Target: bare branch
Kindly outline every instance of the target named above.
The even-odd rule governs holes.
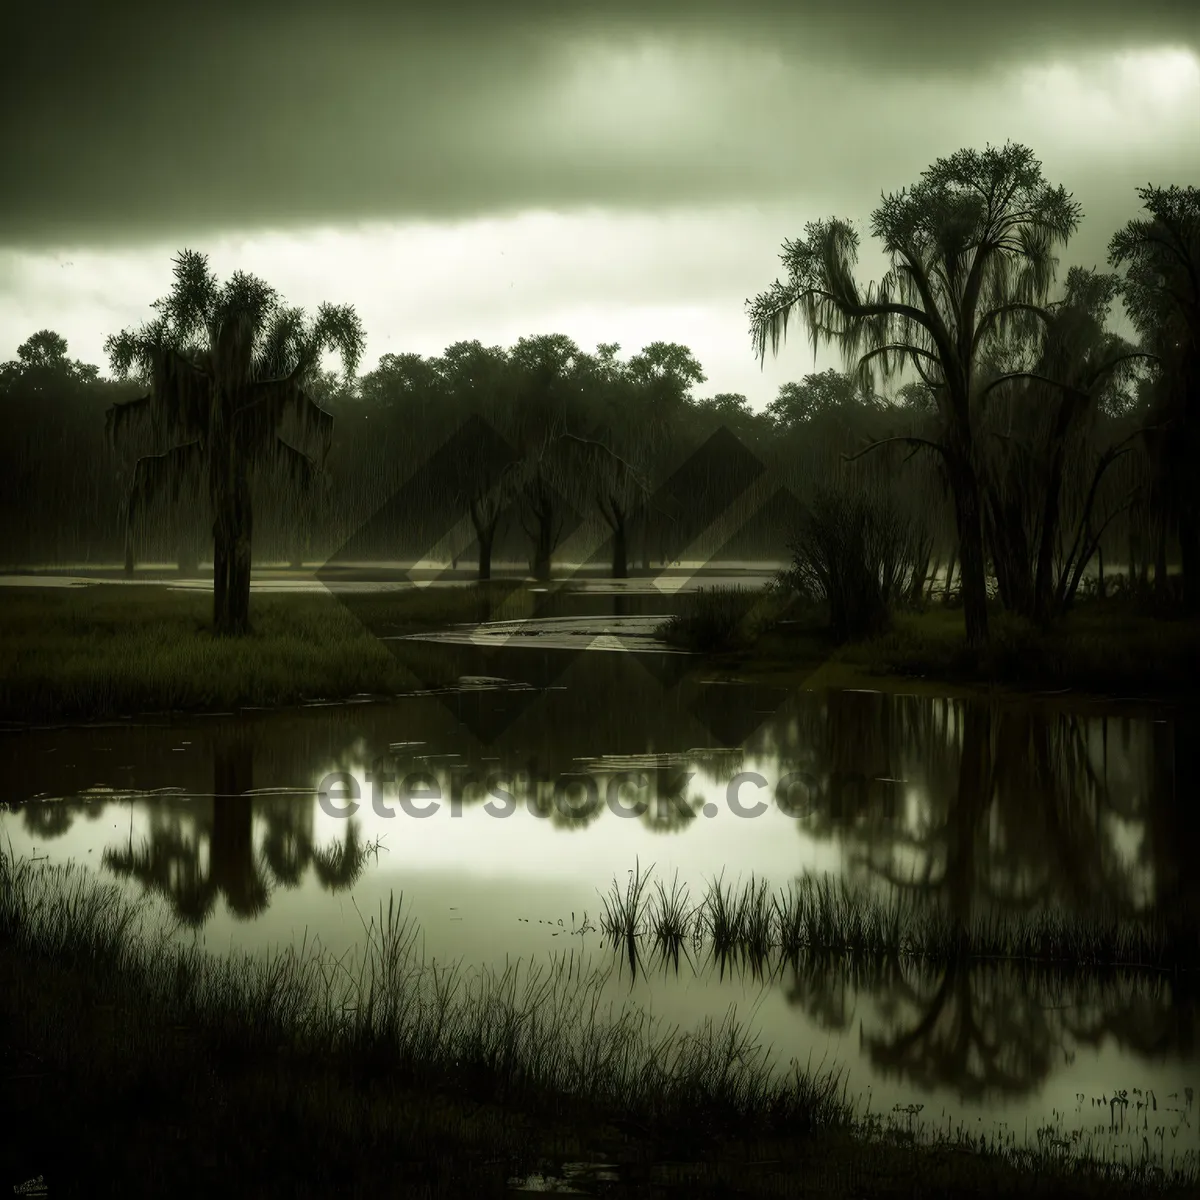
[[[883,446],[894,443],[903,443],[935,450],[949,462],[949,453],[945,446],[931,440],[912,436],[895,436],[873,442],[862,450],[851,455],[843,454],[842,459],[847,462],[851,462]]]

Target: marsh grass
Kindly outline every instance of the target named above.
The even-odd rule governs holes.
[[[271,707],[367,695],[388,696],[454,680],[430,675],[437,662],[422,664],[418,674],[375,636],[401,634],[487,619],[508,600],[512,589],[487,586],[424,588],[353,596],[351,605],[328,594],[252,596],[252,633],[244,638],[219,638],[211,632],[211,598],[206,594],[155,586],[97,585],[78,589],[0,589],[0,720],[27,722],[99,719],[150,712],[228,710],[243,706]]]
[[[989,913],[962,924],[943,908],[874,894],[835,877],[806,877],[772,894],[766,881],[752,877],[737,887],[721,878],[712,881],[698,904],[689,910],[660,903],[639,906],[636,920],[626,916],[621,935],[628,940],[649,931],[656,947],[686,942],[709,945],[715,960],[722,962],[735,955],[752,965],[794,960],[800,955],[875,961],[910,959],[943,966],[962,959],[1022,963],[1056,971],[1124,971],[1179,972],[1200,969],[1200,932],[1185,920],[1123,918],[1115,913],[1081,916],[1056,910],[1014,915]],[[644,891],[649,879],[637,872],[637,897]],[[666,893],[656,880],[659,898]]]
[[[661,880],[654,880],[655,892],[652,902],[652,924],[655,949],[665,961],[672,961],[677,969],[681,952],[685,953],[691,922],[691,910],[689,904],[689,892],[686,884],[681,884],[676,871],[669,892]]]
[[[544,964],[517,962],[473,972],[424,960],[419,929],[404,912],[402,895],[362,920],[361,951],[335,958],[313,941],[263,957],[238,955],[217,959],[147,929],[143,907],[73,866],[34,864],[0,853],[0,930],[11,949],[112,978],[119,974],[135,987],[146,1010],[169,1011],[177,1022],[213,1031],[222,1045],[247,1055],[279,1047],[341,1057],[375,1073],[385,1070],[427,1083],[466,1083],[474,1094],[538,1104],[570,1096],[635,1114],[640,1121],[678,1121],[698,1107],[751,1115],[765,1100],[807,1126],[837,1118],[837,1077],[776,1079],[768,1055],[733,1018],[689,1032],[663,1027],[637,1007],[618,1007],[603,998],[611,968],[593,969],[573,952]]]
[[[679,609],[656,629],[656,636],[671,644],[700,653],[716,653],[747,647],[753,644],[762,631],[770,627],[785,611],[788,601],[774,588],[751,589],[739,586],[725,587],[719,586],[685,593],[678,599]]]
[[[597,1137],[619,1138],[629,1178],[605,1187],[607,1195],[792,1195],[801,1176],[832,1197],[891,1194],[919,1176],[929,1194],[1055,1196],[1187,1195],[1196,1182],[1194,1169],[1172,1178],[1150,1164],[1080,1161],[1051,1136],[1023,1154],[962,1135],[921,1146],[910,1115],[855,1119],[836,1071],[775,1069],[770,1053],[733,1016],[686,1033],[657,1026],[642,1011],[603,1003],[606,976],[570,954],[542,966],[517,962],[492,971],[425,962],[418,930],[398,896],[362,920],[363,940],[357,952],[334,956],[312,941],[265,955],[216,958],[154,925],[155,911],[78,869],[16,859],[0,850],[0,1078],[21,1093],[10,1113],[0,1164],[21,1179],[44,1170],[55,1194],[155,1196],[232,1186],[263,1197],[396,1194],[435,1196],[499,1194],[509,1174],[596,1156]],[[679,934],[689,909],[679,886],[655,891],[665,927]],[[641,868],[620,898],[640,903]]]
[[[601,931],[614,940],[624,940],[639,936],[644,932],[647,915],[650,911],[646,896],[646,890],[653,867],[653,863],[643,874],[639,862],[635,862],[635,868],[629,874],[623,890],[618,881],[614,880],[607,895],[602,898],[603,907],[600,924]]]
[[[697,910],[700,919],[696,922],[695,935],[699,940],[707,936],[718,950],[728,951],[742,942],[742,920],[743,910],[731,884],[726,886],[722,875],[711,884]]]

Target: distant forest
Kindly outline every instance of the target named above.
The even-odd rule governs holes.
[[[34,333],[0,369],[2,512],[0,560],[14,565],[169,561],[188,572],[217,555],[215,593],[242,596],[229,620],[243,622],[250,564],[428,560],[547,578],[558,563],[593,562],[616,574],[677,561],[767,560],[807,564],[823,595],[843,586],[830,572],[866,569],[917,593],[958,565],[970,639],[986,637],[986,597],[1039,619],[1066,610],[1086,575],[1104,576],[1104,563],[1200,612],[1200,189],[1150,186],[1138,191],[1144,210],[1111,237],[1108,272],[1072,266],[1056,283],[1056,248],[1069,242],[1083,210],[1064,189],[1047,184],[1028,148],[1013,145],[939,159],[913,188],[886,197],[871,219],[892,268],[864,291],[854,277],[859,233],[841,219],[814,222],[780,254],[788,275],[748,304],[751,344],[761,356],[781,345],[790,316],[814,341],[838,344],[848,365],[787,383],[761,413],[740,394],[697,395],[706,378],[689,347],[657,341],[624,358],[615,343],[587,352],[561,333],[523,337],[509,349],[459,341],[436,357],[387,353],[372,371],[356,374],[366,339],[353,307],[324,304],[311,322],[260,280],[240,272],[221,285],[194,250],[176,256],[174,286],[150,322],[107,338],[112,379],[69,357],[66,340],[49,329]],[[1120,303],[1137,331],[1131,342],[1111,328]],[[343,371],[326,370],[330,351],[339,354]]]
[[[919,416],[919,389],[909,388],[892,404],[833,369],[784,385],[766,411],[754,412],[743,394],[693,395],[706,376],[688,347],[658,341],[623,361],[615,344],[586,353],[564,335],[522,338],[511,350],[460,341],[438,357],[388,353],[375,369],[349,380],[333,371],[315,371],[304,389],[333,418],[331,446],[322,479],[305,487],[294,487],[284,463],[265,463],[253,478],[255,562],[321,564],[340,551],[354,561],[408,561],[427,555],[475,566],[479,542],[460,548],[452,532],[470,517],[471,477],[486,485],[528,444],[531,412],[572,437],[542,464],[551,516],[550,546],[588,546],[595,561],[610,564],[615,525],[626,523],[629,568],[670,562],[689,548],[729,557],[786,561],[793,504],[844,466],[841,456]],[[144,384],[103,378],[95,366],[71,360],[63,337],[43,330],[19,346],[17,359],[0,367],[0,393],[8,434],[2,447],[5,509],[0,558],[9,565],[122,563],[125,552],[124,510],[138,458],[161,452],[161,433],[148,426],[137,439],[115,447],[104,431],[108,408],[142,395]],[[132,538],[138,562],[174,563],[189,571],[212,556],[211,517],[197,477],[163,489],[135,516]],[[531,498],[517,495],[497,522],[493,559],[530,568],[538,534]],[[723,473],[740,502],[714,536],[722,541],[698,550],[688,494],[719,483]],[[617,456],[588,472],[585,440],[601,443]]]

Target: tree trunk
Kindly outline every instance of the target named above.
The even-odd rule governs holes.
[[[229,554],[228,541],[222,524],[218,519],[214,524],[213,536],[214,542],[213,631],[220,631],[225,626],[228,603],[229,579]]]
[[[945,581],[943,587],[943,604],[949,604],[951,591],[952,586],[958,561],[958,557],[957,548],[951,550],[947,564]]]
[[[611,573],[613,579],[628,579],[627,531],[626,514],[614,501],[611,505],[611,512],[607,514],[613,534],[612,568]]]
[[[959,556],[961,561],[962,593],[967,642],[969,646],[978,647],[986,643],[988,635],[987,594],[982,528],[979,481],[972,465],[968,461],[957,464],[952,476],[956,516],[959,532]]]
[[[531,566],[533,577],[540,582],[548,582],[551,577],[551,566],[554,543],[554,524],[555,512],[554,501],[544,481],[539,479],[535,485],[530,501],[530,508],[534,523],[533,535],[534,545]]]
[[[1168,582],[1167,549],[1167,522],[1164,515],[1160,514],[1159,519],[1156,524],[1154,580],[1156,597],[1160,604],[1165,604],[1169,601]]]
[[[490,528],[483,528],[478,533],[478,580],[482,582],[491,580],[491,570],[494,533],[494,525]]]
[[[1052,586],[1053,554],[1058,534],[1062,472],[1062,446],[1056,452],[1043,510],[1041,534],[1034,582],[1033,615],[1039,623],[1046,623],[1053,616],[1051,601],[1055,591]],[[1069,563],[1063,567],[1069,569]]]
[[[246,463],[234,439],[218,424],[215,431],[210,482],[211,498],[216,517],[214,528],[214,633],[239,636],[249,632],[249,608],[252,548],[252,505]]]
[[[492,556],[495,537],[500,518],[500,511],[498,506],[489,513],[489,509],[485,507],[485,502],[473,497],[469,506],[469,513],[476,536],[478,547],[478,567],[477,580],[483,582],[491,579]]]
[[[548,582],[551,577],[552,554],[551,537],[552,520],[550,514],[539,514],[537,521],[535,544],[532,566],[532,572],[534,579],[540,582]]]
[[[1062,398],[1051,437],[1050,471],[1043,506],[1040,541],[1035,572],[1032,611],[1036,620],[1043,624],[1051,619],[1055,592],[1051,579],[1054,551],[1059,538],[1061,500],[1067,437],[1079,408],[1078,394],[1072,393]],[[1069,570],[1071,565],[1068,561],[1063,568]]]
[[[1180,547],[1182,584],[1182,598],[1184,613],[1188,616],[1200,615],[1200,528],[1193,514],[1185,510],[1180,513],[1178,521],[1178,538]]]
[[[1029,568],[1030,550],[1023,523],[1023,514],[1019,505],[1010,501],[999,501],[988,506],[991,517],[991,547],[1000,598],[1005,609],[1027,616],[1034,610],[1034,581]]]
[[[239,504],[239,520],[233,543],[229,581],[229,624],[227,632],[236,636],[250,632],[249,609],[252,559],[252,522],[248,506],[242,508]]]
[[[618,579],[628,578],[628,571],[626,537],[624,522],[614,533],[613,546],[612,577]]]
[[[919,562],[914,566],[907,590],[907,603],[912,607],[919,606],[925,593],[925,584],[929,575],[930,561],[928,555],[923,562]]]

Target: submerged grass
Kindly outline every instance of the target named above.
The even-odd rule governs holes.
[[[968,1143],[921,1149],[892,1129],[854,1124],[836,1072],[775,1071],[769,1052],[732,1018],[688,1033],[662,1029],[638,1009],[603,1004],[604,979],[570,954],[541,967],[519,962],[493,972],[427,963],[401,897],[364,918],[360,953],[335,957],[313,942],[262,957],[215,958],[153,926],[153,911],[75,867],[18,861],[0,851],[0,1079],[11,1103],[0,1165],[18,1179],[44,1173],[53,1195],[160,1195],[222,1187],[257,1195],[496,1195],[509,1175],[567,1161],[620,1159],[624,1180],[605,1190],[612,1196],[681,1193],[692,1196],[793,1194],[801,1177],[834,1196],[886,1194],[920,1177],[926,1194],[960,1195],[986,1185],[998,1195],[1184,1195],[1196,1178],[1168,1179],[1148,1166],[1067,1162],[1054,1150],[1020,1160]],[[688,910],[678,887],[657,892],[663,928],[680,932]],[[640,903],[640,868],[621,902]]]
[[[484,620],[500,610],[513,588],[499,585],[414,589],[374,594],[356,594],[350,607],[331,595],[255,595],[251,601],[252,634],[244,638],[218,638],[211,631],[211,595],[157,586],[96,585],[83,588],[0,589],[0,720],[27,722],[100,719],[149,712],[232,709],[242,705],[268,707],[365,695],[393,695],[430,684],[427,672],[419,679],[375,635],[417,632],[455,623]]]
[[[601,917],[601,930],[613,939],[626,939],[638,936],[643,932],[647,906],[645,898],[645,891],[653,865],[643,874],[638,861],[634,870],[629,872],[624,890],[615,879],[607,896],[603,897],[603,909]]]
[[[966,959],[1020,962],[1060,971],[1139,971],[1176,972],[1200,969],[1200,931],[1187,919],[1135,919],[1107,913],[1086,917],[1062,911],[980,915],[963,924],[942,907],[922,905],[856,888],[839,877],[806,877],[772,894],[767,881],[752,877],[738,888],[719,877],[710,884],[699,904],[688,911],[668,902],[666,890],[655,880],[657,897],[644,904],[640,898],[651,880],[638,872],[623,898],[614,883],[612,895],[621,898],[620,928],[626,940],[648,931],[656,943],[708,943],[719,960],[738,953],[753,963],[776,955],[783,961],[806,953],[854,959],[914,959],[939,965]],[[626,897],[637,894],[636,915]],[[614,927],[601,924],[611,936]]]

